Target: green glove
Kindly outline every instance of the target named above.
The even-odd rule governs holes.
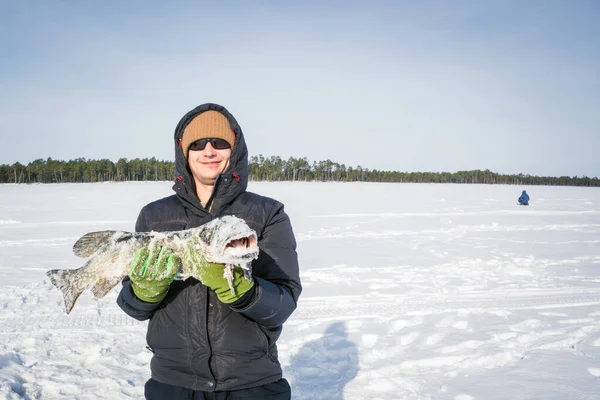
[[[177,274],[180,264],[179,257],[171,250],[165,247],[156,246],[149,249],[145,248],[139,249],[130,265],[130,271],[129,275],[133,292],[140,300],[151,303],[160,303],[166,296],[170,285]]]
[[[244,276],[241,268],[236,266],[233,270],[232,291],[227,280],[224,275],[226,266],[223,264],[208,262],[194,247],[192,241],[190,241],[185,252],[185,263],[192,271],[192,275],[198,279],[206,286],[215,291],[217,296],[220,301],[226,304],[232,303],[238,300],[254,286],[254,281],[249,282]]]

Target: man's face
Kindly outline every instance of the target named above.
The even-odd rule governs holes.
[[[213,185],[217,176],[227,168],[231,155],[231,148],[221,149],[215,149],[209,141],[202,150],[194,150],[190,149],[188,153],[188,163],[191,171],[196,181],[206,185]]]

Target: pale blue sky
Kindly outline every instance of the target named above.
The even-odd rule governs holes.
[[[600,2],[595,0],[483,1],[218,1],[34,1],[0,0],[0,164],[27,163],[38,158],[144,158],[173,159],[172,132],[181,115],[204,101],[221,103],[236,116],[246,135],[250,155],[309,157],[310,161],[329,160],[365,168],[406,171],[450,171],[487,168],[495,172],[546,175],[600,175]]]

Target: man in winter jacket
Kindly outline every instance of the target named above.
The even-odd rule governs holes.
[[[243,219],[258,234],[259,256],[252,264],[253,283],[241,278],[241,270],[234,270],[234,280],[239,283],[233,295],[222,272],[208,274],[201,279],[173,280],[177,269],[172,266],[179,262],[174,254],[167,254],[161,249],[139,254],[132,263],[129,277],[125,279],[116,303],[130,316],[138,320],[149,320],[146,340],[152,352],[151,377],[145,386],[146,399],[291,399],[289,383],[283,378],[276,345],[284,323],[295,309],[301,289],[295,239],[290,221],[281,202],[246,191],[248,178],[248,153],[242,130],[233,116],[221,105],[207,103],[194,108],[183,117],[175,129],[175,166],[177,178],[173,187],[175,194],[153,202],[142,208],[136,223],[136,231],[168,231],[194,228],[223,215],[234,215]]]

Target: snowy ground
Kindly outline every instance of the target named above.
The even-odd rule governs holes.
[[[275,183],[251,183],[249,189],[284,201],[297,235],[304,291],[297,310],[285,327],[279,346],[284,373],[291,383],[295,399],[429,399],[476,400],[561,399],[600,399],[600,189],[584,188],[459,185]],[[79,267],[83,262],[71,253],[71,245],[85,232],[107,229],[132,230],[140,207],[149,201],[171,194],[170,182],[43,185],[0,185],[0,395],[8,399],[117,399],[140,398],[149,372],[150,353],[145,349],[145,325],[126,317],[115,304],[117,289],[98,302],[86,292],[69,316],[64,314],[61,294],[46,280],[46,269]],[[515,201],[523,188],[532,196],[531,207],[518,207]]]

